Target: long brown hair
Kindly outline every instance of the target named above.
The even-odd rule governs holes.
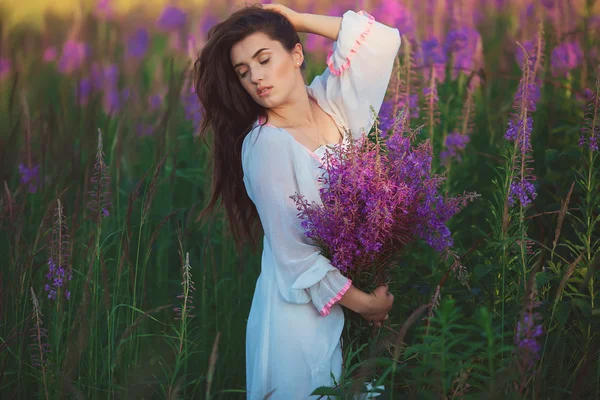
[[[211,154],[213,158],[212,184],[210,201],[198,217],[197,222],[214,211],[219,197],[225,208],[236,248],[239,254],[244,245],[249,243],[253,251],[257,251],[257,238],[261,231],[257,209],[249,197],[244,186],[241,153],[243,140],[250,131],[254,122],[261,116],[267,121],[267,113],[265,108],[255,102],[239,81],[231,63],[230,52],[233,45],[254,33],[261,32],[273,40],[280,42],[285,49],[291,51],[300,40],[299,36],[287,18],[277,12],[266,10],[259,4],[242,8],[211,28],[208,33],[206,42],[194,64],[194,79],[195,91],[202,106],[202,119],[199,136],[205,138],[212,131],[214,150]]]

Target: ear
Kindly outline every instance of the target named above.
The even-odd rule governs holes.
[[[291,54],[295,66],[299,67],[303,64],[304,60],[303,49],[302,45],[299,43],[297,43],[292,50]]]

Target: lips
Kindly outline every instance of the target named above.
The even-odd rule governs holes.
[[[264,94],[262,93],[269,89],[273,87],[268,86],[270,87],[262,87],[258,88],[256,92],[257,94],[258,95]]]

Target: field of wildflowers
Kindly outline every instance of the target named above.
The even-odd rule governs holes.
[[[66,20],[47,14],[43,32],[16,24],[9,29],[2,22],[7,10],[0,8],[0,193],[0,398],[148,399],[245,399],[244,347],[246,320],[260,266],[260,254],[237,254],[220,213],[203,226],[195,222],[210,190],[210,149],[195,136],[202,114],[191,84],[190,68],[211,26],[240,5],[231,2],[192,7],[171,3],[155,15],[136,9],[120,15],[107,0]],[[600,134],[600,2],[593,0],[431,0],[299,1],[281,2],[299,11],[340,15],[347,9],[365,9],[378,20],[400,30],[403,42],[376,131],[383,135],[395,127],[432,148],[423,165],[445,178],[439,186],[450,196],[474,192],[479,196],[445,223],[447,235],[437,239],[452,244],[452,257],[443,257],[424,242],[409,243],[389,286],[396,299],[388,323],[378,330],[364,329],[369,345],[345,342],[345,375],[337,387],[319,389],[324,396],[343,398],[367,379],[386,388],[385,398],[600,399],[600,167],[598,141]],[[307,81],[322,71],[331,41],[312,35],[302,35],[309,60]]]

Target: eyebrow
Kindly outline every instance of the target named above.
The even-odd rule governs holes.
[[[256,58],[261,52],[265,50],[269,50],[269,48],[262,48],[258,50],[257,50],[252,57],[252,59]],[[236,63],[238,64],[234,65],[234,69],[240,66],[245,65],[245,63]]]

